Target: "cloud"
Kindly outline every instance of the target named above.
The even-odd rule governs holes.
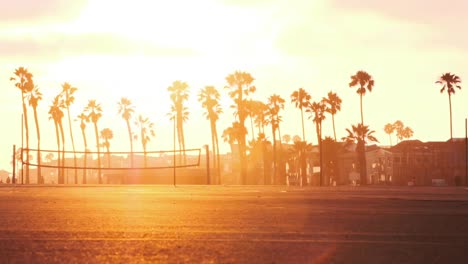
[[[331,0],[331,6],[335,8],[340,9],[359,11],[365,11],[374,12],[383,15],[418,23],[426,23],[435,24],[449,22],[451,23],[460,19],[466,21],[466,10],[468,10],[468,2],[465,0],[452,0],[438,1],[416,0],[400,0],[386,1],[364,0]]]
[[[465,11],[468,10],[468,1],[464,0],[431,1],[421,0],[403,0],[385,1],[363,0],[333,0],[330,7],[343,12],[357,15],[372,14],[388,19],[389,23],[396,22],[402,23],[410,27],[417,25],[430,36],[421,40],[421,47],[425,49],[439,48],[442,49],[453,49],[468,53],[468,36],[463,33],[468,22],[468,18]],[[414,35],[418,35],[422,31],[414,31]]]
[[[428,14],[422,15],[414,14],[415,20],[411,21],[410,12],[417,12],[417,6],[423,1],[409,1],[408,5],[400,1],[389,2],[364,0],[363,4],[358,0],[344,1],[336,0],[330,5],[323,5],[312,8],[305,6],[301,8],[291,8],[285,9],[285,13],[291,13],[288,17],[282,21],[281,29],[276,37],[276,47],[286,55],[317,57],[337,57],[341,56],[342,60],[351,58],[355,59],[360,57],[379,56],[391,54],[415,54],[428,53],[442,50],[468,53],[468,36],[459,33],[463,31],[463,25],[468,24],[459,22],[466,21],[466,17],[461,17],[459,21],[451,21],[449,18],[438,24],[422,23],[418,22],[432,17]],[[468,4],[461,2],[454,1],[459,8]],[[435,9],[440,6],[437,4],[428,9]],[[440,12],[432,11],[440,17]],[[414,9],[409,11],[405,8]]]
[[[82,9],[86,4],[88,0],[75,0],[71,1],[65,0],[17,0],[13,1],[7,0],[0,0],[0,23],[8,22],[9,23],[26,23],[32,21],[38,22],[39,21],[49,21],[67,19],[71,19],[79,15]]]
[[[195,55],[196,52],[188,48],[176,48],[156,45],[141,41],[131,40],[114,34],[92,33],[68,35],[70,34],[53,34],[49,33],[45,36],[38,37],[32,36],[27,36],[12,38],[3,37],[0,41],[0,55],[3,57],[26,57],[24,58],[38,57],[50,59],[63,56],[84,55],[100,54],[105,55],[117,55],[140,54],[150,56],[186,56]]]

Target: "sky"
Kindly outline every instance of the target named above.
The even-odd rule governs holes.
[[[383,129],[384,125],[399,120],[414,130],[413,138],[423,141],[445,141],[450,137],[448,95],[439,93],[440,87],[435,82],[443,73],[452,72],[462,79],[462,87],[452,98],[454,137],[465,137],[465,120],[468,116],[468,92],[463,81],[468,77],[468,35],[464,34],[468,19],[468,2],[463,0],[428,1],[420,0],[292,0],[175,0],[171,1],[131,0],[20,0],[14,1],[0,0],[0,120],[2,127],[0,142],[0,169],[11,170],[12,144],[21,145],[21,94],[10,79],[15,69],[22,66],[30,71],[44,96],[38,107],[43,149],[56,149],[54,125],[47,113],[53,97],[61,91],[61,84],[68,82],[78,88],[75,102],[70,109],[72,117],[76,117],[91,98],[101,104],[104,112],[99,124],[100,129],[107,127],[113,130],[114,138],[111,142],[111,151],[129,151],[128,137],[124,121],[117,114],[117,103],[121,97],[130,98],[136,107],[136,113],[149,117],[155,124],[156,136],[147,147],[152,150],[172,149],[172,126],[167,117],[170,107],[168,88],[177,79],[188,83],[191,94],[187,104],[191,112],[185,125],[187,148],[198,148],[210,143],[209,125],[197,100],[197,92],[206,85],[214,85],[223,94],[222,103],[225,110],[218,124],[219,134],[234,121],[229,105],[233,103],[227,96],[225,77],[237,70],[249,72],[255,79],[256,93],[251,97],[265,102],[271,94],[278,94],[286,100],[281,127],[282,134],[301,135],[300,111],[290,102],[291,92],[303,87],[316,102],[333,90],[343,99],[342,110],[335,117],[338,139],[346,135],[345,129],[360,121],[359,98],[355,88],[349,88],[350,76],[361,70],[367,71],[375,81],[374,90],[363,97],[364,121],[372,129],[382,145],[389,145],[389,140]],[[305,119],[306,140],[317,145],[313,120]],[[81,150],[83,146],[79,122],[73,122],[76,148]],[[331,117],[324,121],[324,135],[332,136]],[[30,147],[36,144],[34,123],[30,122]],[[89,145],[95,144],[90,124],[87,130]],[[228,143],[221,143],[222,150],[229,151]],[[66,148],[71,150],[71,143],[67,138]],[[136,143],[136,150],[141,150],[140,144]]]

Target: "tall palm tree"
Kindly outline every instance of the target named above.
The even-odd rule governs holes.
[[[145,118],[141,115],[139,115],[135,122],[135,124],[139,131],[139,137],[141,141],[143,150],[144,152],[144,166],[147,167],[147,145],[151,138],[151,137],[155,137],[154,124],[148,119],[150,118]],[[135,134],[134,137],[135,140],[138,140],[138,134]]]
[[[281,116],[279,115],[280,111],[284,109],[285,101],[280,95],[274,94],[268,98],[268,104],[273,111],[277,120],[281,120]],[[278,131],[278,136],[281,143],[281,132],[279,124],[278,125],[277,129]]]
[[[58,114],[59,116],[59,110],[61,111],[54,103],[50,106],[48,114],[50,115],[49,118],[49,120],[53,120],[56,134],[57,152],[57,167],[58,183],[61,183],[61,171],[59,167],[60,161],[60,133],[58,128],[58,124],[57,120],[59,119]]]
[[[445,91],[447,91],[449,102],[450,124],[450,139],[454,138],[453,137],[452,128],[452,108],[451,95],[456,93],[455,92],[455,88],[461,89],[460,85],[461,81],[460,77],[454,74],[450,73],[446,73],[442,75],[437,82],[435,83],[443,85],[440,91],[442,93]]]
[[[312,119],[316,126],[316,131],[319,148],[320,156],[320,186],[322,185],[323,175],[323,161],[322,140],[322,123],[325,118],[325,114],[327,107],[323,100],[319,102],[314,102],[308,106],[307,110],[305,111],[310,114],[309,119],[311,118]]]
[[[302,140],[305,141],[305,133],[304,124],[303,109],[310,103],[311,97],[303,88],[299,88],[298,90],[293,92],[291,95],[291,102],[295,104],[295,107],[300,109],[301,113],[302,129]]]
[[[258,129],[258,134],[265,134],[264,128],[267,124],[266,116],[268,115],[269,111],[269,106],[264,103],[260,101],[254,101],[254,106],[255,104],[254,111],[254,121],[255,125]]]
[[[64,157],[65,159],[64,152],[64,147],[65,141],[63,129],[62,121],[64,114],[62,110],[63,106],[62,107],[63,102],[60,99],[60,95],[56,95],[49,109],[49,115],[50,115],[49,119],[52,119],[54,122],[56,133],[57,144],[58,150],[57,148],[58,160],[57,164],[58,168],[58,183],[63,185],[64,181]],[[62,148],[62,153],[61,151]]]
[[[279,114],[280,110],[285,108],[284,107],[285,100],[278,95],[274,94],[268,98],[269,116],[269,120],[272,127],[273,145],[273,176],[276,183],[282,183],[282,177],[278,180],[278,165],[277,158],[276,141],[277,143],[276,135],[276,131],[278,131],[279,137],[281,142],[280,126],[279,125],[281,121],[281,117]]]
[[[294,142],[293,149],[294,153],[296,157],[299,162],[300,163],[295,166],[299,168],[299,170],[303,185],[307,185],[307,152],[311,150],[312,146],[313,145],[306,143],[308,142],[298,140]],[[300,140],[300,137],[296,138]]]
[[[104,142],[102,143],[105,148],[106,148],[107,154],[107,167],[110,168],[111,166],[110,146],[110,141],[113,137],[113,132],[112,130],[108,128],[104,128],[104,129],[100,131],[100,137]]]
[[[254,80],[250,73],[238,71],[236,71],[232,74],[229,74],[226,78],[227,85],[226,88],[229,89],[229,95],[233,100],[235,104],[234,105],[237,109],[238,123],[240,127],[241,131],[245,130],[245,119],[247,118],[247,114],[244,97],[256,91],[256,88],[252,84]],[[246,140],[245,135],[241,134],[239,140],[239,148],[241,180],[243,184],[246,184],[247,178],[247,167],[246,144]]]
[[[72,87],[69,83],[66,82],[62,84],[62,92],[61,94],[64,104],[63,104],[67,111],[68,122],[69,128],[69,132],[71,140],[74,158],[74,163],[75,171],[74,180],[75,184],[78,184],[77,165],[76,153],[74,141],[73,132],[71,124],[70,109],[70,105],[74,103],[74,93],[77,89],[76,87]]]
[[[222,111],[219,101],[220,99],[220,94],[214,86],[205,86],[205,88],[200,90],[198,96],[198,100],[206,110],[205,115],[210,122],[211,136],[214,168],[216,169],[217,173],[217,182],[220,183],[220,159],[219,148],[218,135],[217,131],[216,124]]]
[[[394,125],[390,123],[387,123],[384,127],[384,132],[389,135],[389,138],[390,146],[392,146],[392,142],[391,133],[392,135],[395,129]]]
[[[362,124],[352,125],[352,129],[346,129],[349,135],[342,139],[348,143],[352,143],[357,145],[356,150],[358,157],[360,172],[360,181],[364,186],[367,182],[367,170],[365,152],[365,146],[367,142],[378,142],[377,138],[372,134],[376,131],[369,130],[368,126]]]
[[[358,86],[358,88],[356,92],[359,94],[360,98],[360,106],[361,120],[361,124],[364,125],[363,116],[363,97],[366,93],[366,91],[372,92],[372,90],[374,86],[374,81],[371,75],[368,73],[364,71],[358,71],[355,75],[351,76],[351,82],[349,83],[349,87],[352,88],[356,86]]]
[[[170,92],[170,98],[173,103],[173,109],[175,112],[175,118],[177,128],[177,132],[179,145],[183,153],[184,159],[186,158],[185,151],[185,142],[183,126],[184,121],[188,118],[188,111],[186,107],[184,107],[184,102],[188,100],[189,95],[188,90],[189,87],[187,83],[178,80],[173,82],[172,86],[170,86],[166,89]]]
[[[133,142],[132,131],[130,123],[130,120],[134,112],[134,107],[132,104],[131,100],[125,97],[122,97],[118,103],[118,111],[119,113],[125,121],[126,123],[129,137],[131,154],[131,167],[133,168],[134,164],[133,151]]]
[[[326,112],[330,113],[332,118],[333,131],[334,135],[334,140],[337,141],[336,134],[334,117],[337,112],[341,110],[341,105],[342,101],[340,97],[335,93],[331,92],[329,92],[327,96],[323,98],[324,103],[327,105]]]
[[[252,100],[254,99],[245,100],[244,98],[244,104],[246,108],[247,115],[250,119],[251,133],[251,140],[254,141],[255,141],[254,124],[254,120],[257,113],[256,109],[257,101]]]
[[[97,100],[89,100],[87,105],[84,110],[85,112],[88,116],[89,120],[93,123],[94,127],[96,143],[97,154],[98,166],[98,179],[100,185],[102,183],[101,170],[100,146],[100,145],[98,129],[98,122],[102,115],[102,108],[100,104],[95,101]]]
[[[85,131],[86,127],[86,123],[90,121],[89,118],[89,116],[83,111],[79,116],[78,114],[78,118],[80,121],[80,127],[82,134],[84,146],[84,160],[83,177],[82,181],[84,185],[85,184],[87,183],[86,175],[87,157],[88,148],[87,144],[87,140]]]
[[[42,98],[42,94],[39,90],[38,87],[34,87],[32,91],[29,94],[29,104],[33,109],[35,124],[36,128],[37,142],[37,165],[38,163],[37,172],[37,183],[44,183],[43,178],[41,172],[41,155],[40,150],[41,152],[40,145],[41,141],[39,124],[38,119],[37,110],[38,102],[43,99]]]
[[[25,168],[26,172],[26,184],[29,184],[29,132],[28,119],[26,103],[26,99],[28,95],[34,88],[34,83],[32,79],[33,75],[24,67],[18,67],[14,73],[15,77],[11,77],[10,80],[16,82],[15,85],[21,92],[24,123],[26,144],[26,164]]]

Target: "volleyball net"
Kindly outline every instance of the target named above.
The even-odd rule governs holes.
[[[29,174],[33,174],[32,179],[37,175],[41,176],[37,178],[37,183],[51,182],[55,183],[54,178],[59,183],[89,183],[97,179],[97,183],[103,183],[102,176],[113,177],[124,177],[135,176],[131,174],[141,175],[156,174],[160,175],[163,173],[168,174],[172,171],[178,169],[201,168],[201,148],[194,148],[183,150],[169,150],[125,152],[105,151],[75,151],[24,149],[20,149],[15,158],[19,163],[23,175],[27,169]],[[122,179],[120,183],[126,182]]]

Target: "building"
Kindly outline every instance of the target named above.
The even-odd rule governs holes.
[[[400,143],[390,149],[393,154],[393,170],[395,183],[399,185],[405,185],[409,182],[413,182],[417,185],[460,185],[466,182],[466,146],[465,139],[454,139],[444,142],[422,142],[418,140],[408,140]]]

